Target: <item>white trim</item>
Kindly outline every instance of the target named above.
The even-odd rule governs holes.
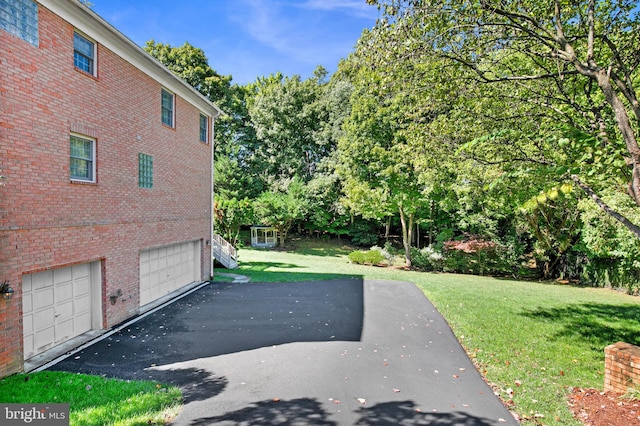
[[[169,126],[174,129],[176,128],[176,97],[175,93],[164,87],[161,87],[161,121],[163,125]],[[171,95],[171,123],[169,124],[164,122],[163,114],[163,107],[164,109],[163,100],[163,93],[165,92]]]
[[[200,111],[198,123],[199,124],[198,129],[199,127],[198,138],[199,142],[209,145],[210,143],[210,129],[212,122],[211,117],[206,114]],[[200,118],[202,118],[203,116],[206,120],[206,131],[205,140],[203,141],[200,137]]]
[[[197,108],[205,111],[209,111],[209,115],[215,118],[224,113],[220,109],[187,83],[175,75],[166,67],[150,55],[97,14],[77,0],[35,0],[42,6],[59,16],[73,26],[93,39],[99,44],[107,48],[176,94]]]
[[[93,77],[97,78],[98,74],[98,43],[93,39],[81,31],[74,27],[74,40],[72,40],[74,51],[74,57],[73,59],[75,63],[75,33],[76,33],[89,42],[93,44],[93,57],[91,58],[92,62],[93,60],[91,73],[87,73],[83,70],[76,67],[78,69]]]
[[[91,173],[92,179],[83,179],[71,176],[71,167],[69,162],[69,177],[72,182],[97,183],[97,153],[97,139],[92,137],[81,134],[80,133],[70,132],[68,140],[69,153],[68,158],[71,163],[70,142],[71,136],[80,139],[92,142],[92,169]]]

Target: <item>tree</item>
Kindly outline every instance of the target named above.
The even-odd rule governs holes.
[[[209,66],[208,61],[202,49],[193,46],[186,42],[181,47],[173,47],[168,44],[156,43],[153,39],[145,43],[144,50],[163,64],[210,100],[224,109],[226,103],[229,98],[231,76],[222,76]]]
[[[289,230],[297,220],[302,220],[307,213],[308,202],[305,194],[306,190],[302,181],[297,177],[287,182],[281,182],[282,188],[277,191],[268,191],[261,194],[254,202],[254,210],[256,219],[262,223],[273,227],[278,231],[280,242],[280,246],[284,247]]]
[[[640,37],[640,20],[636,1],[627,0],[615,1],[582,0],[570,2],[558,0],[544,4],[534,0],[516,1],[459,1],[441,0],[426,2],[411,0],[366,0],[381,7],[385,16],[380,22],[380,37],[377,44],[369,44],[370,48],[380,60],[401,62],[431,60],[433,54],[463,66],[473,72],[475,84],[509,86],[510,102],[537,104],[548,118],[553,117],[556,121],[557,139],[572,135],[574,130],[596,137],[592,156],[579,167],[567,168],[564,172],[606,212],[627,227],[639,239],[640,228],[607,206],[596,192],[619,185],[622,169],[629,196],[640,206],[640,149],[638,142],[640,107],[637,96]],[[615,176],[608,173],[621,151],[629,169],[615,167]],[[572,158],[580,158],[575,152]]]
[[[214,206],[214,225],[218,233],[222,235],[232,245],[236,247],[241,226],[251,222],[253,217],[253,213],[251,201],[247,198],[242,199],[232,198],[217,197]]]
[[[398,213],[401,224],[406,265],[411,267],[411,245],[416,214],[424,202],[423,191],[425,186],[419,179],[415,152],[407,128],[411,122],[414,103],[411,98],[387,92],[380,75],[366,66],[361,66],[351,75],[355,89],[351,99],[352,105],[351,115],[344,125],[345,134],[338,143],[340,163],[338,171],[343,181],[344,203],[355,213],[367,219],[382,220]]]
[[[334,148],[324,139],[317,136],[327,115],[320,102],[324,90],[326,71],[320,67],[312,78],[302,81],[299,76],[285,77],[280,73],[259,80],[249,88],[253,94],[248,105],[248,110],[258,143],[254,153],[257,165],[264,179],[271,182],[281,179],[290,179],[296,175],[306,182],[311,179],[318,162]]]

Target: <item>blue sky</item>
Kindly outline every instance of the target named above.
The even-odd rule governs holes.
[[[91,0],[93,10],[141,47],[149,39],[179,47],[187,41],[194,46],[204,50],[211,67],[221,74],[233,76],[233,83],[243,85],[255,81],[257,77],[271,74],[279,71],[288,76],[299,75],[304,79],[310,77],[317,65],[322,65],[331,73],[335,72],[339,61],[351,53],[364,28],[372,28],[378,16],[377,9],[366,4],[364,0],[145,0]]]

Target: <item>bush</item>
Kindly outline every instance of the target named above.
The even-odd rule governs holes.
[[[348,234],[352,243],[357,246],[369,247],[377,243],[378,239],[377,227],[372,223],[361,220],[356,220],[350,227]]]
[[[443,269],[446,272],[450,272],[481,275],[512,276],[520,272],[514,265],[521,262],[521,259],[514,259],[514,250],[492,241],[474,238],[461,241],[448,241],[444,243],[443,254],[444,252]]]
[[[383,248],[376,246],[372,246],[369,251],[378,251],[383,256],[385,260],[388,265],[394,265],[397,257],[399,257],[398,251],[387,242]]]
[[[378,250],[371,250],[367,251],[354,251],[347,256],[352,263],[361,264],[377,265],[382,263],[385,259],[381,252]]]
[[[442,271],[444,267],[444,258],[443,254],[432,246],[429,246],[421,249],[412,248],[412,265],[413,267],[427,271]]]

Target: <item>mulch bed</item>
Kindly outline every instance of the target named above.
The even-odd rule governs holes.
[[[582,421],[587,426],[625,426],[640,425],[640,400],[627,398],[621,396],[612,392],[604,392],[594,389],[585,389],[575,388],[569,398],[569,405],[574,417]]]

